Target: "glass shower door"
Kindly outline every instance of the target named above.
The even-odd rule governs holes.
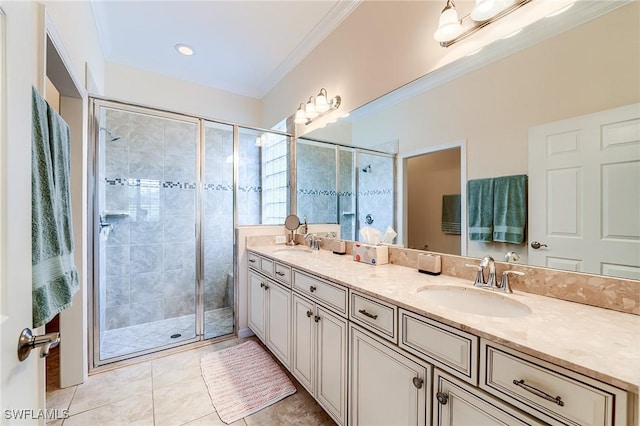
[[[102,101],[94,101],[97,132],[96,211],[99,221],[96,238],[98,258],[95,267],[96,279],[94,313],[99,328],[94,332],[95,364],[108,362],[196,339],[196,218],[198,155],[197,121],[170,114],[154,113],[143,109]]]
[[[208,339],[232,333],[234,329],[234,278],[233,274],[234,234],[234,126],[211,122],[206,122],[204,140],[204,188],[202,218],[204,224],[202,232],[204,280],[203,305],[204,311],[204,337]]]

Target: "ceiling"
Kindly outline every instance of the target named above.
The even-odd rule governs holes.
[[[237,0],[191,1],[139,1],[91,0],[92,8],[105,60],[255,98],[261,98],[308,54],[347,16],[356,8],[361,0],[281,1],[262,0],[252,1]],[[188,44],[196,53],[192,56],[185,56],[178,53],[174,47],[177,43]]]

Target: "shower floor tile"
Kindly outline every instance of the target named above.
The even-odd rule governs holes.
[[[100,359],[104,360],[172,344],[191,339],[195,337],[195,314],[127,327],[105,331],[100,346]],[[205,312],[205,339],[211,338],[233,333],[233,325],[234,317],[232,308],[222,308]],[[180,337],[172,338],[172,336],[179,333]]]

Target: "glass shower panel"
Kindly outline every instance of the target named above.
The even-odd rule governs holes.
[[[203,294],[204,316],[204,338],[211,338],[233,333],[234,325],[234,288],[233,265],[234,231],[234,137],[233,126],[225,124],[206,122],[204,141],[204,211],[202,217],[204,225],[202,234],[204,249],[203,263],[204,269],[204,287]]]
[[[354,160],[355,152],[353,149],[338,147],[339,157],[339,185],[338,183],[339,207],[340,213],[339,220],[341,231],[340,238],[347,240],[355,240],[356,220],[355,174]]]
[[[306,217],[307,223],[327,223],[334,224],[338,223],[337,171],[336,162],[336,146],[324,143],[303,140],[299,139],[296,147],[297,151],[297,214],[303,222]]]
[[[380,230],[383,235],[389,225],[395,229],[394,178],[395,174],[394,167],[394,157],[358,152],[357,157],[358,191],[357,203],[358,209],[358,230],[356,234],[358,240],[360,240],[359,230],[365,226],[370,226]]]
[[[169,115],[159,115],[99,104],[97,116],[99,125],[97,151],[99,162],[97,173],[97,211],[99,221],[97,309],[99,329],[98,359],[102,361],[179,343],[196,337],[195,323],[196,283],[196,240],[197,122],[178,119]]]
[[[255,130],[243,128],[239,128],[238,167],[238,188],[237,199],[238,225],[255,225],[261,223],[261,194],[262,190],[261,181],[261,153],[264,147],[269,147],[270,143],[269,134]]]

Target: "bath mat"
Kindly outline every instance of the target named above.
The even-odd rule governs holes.
[[[202,374],[210,395],[213,404],[221,420],[228,424],[254,413],[296,392],[295,387],[284,372],[271,356],[256,342],[250,341],[233,347],[204,355],[201,359]]]

